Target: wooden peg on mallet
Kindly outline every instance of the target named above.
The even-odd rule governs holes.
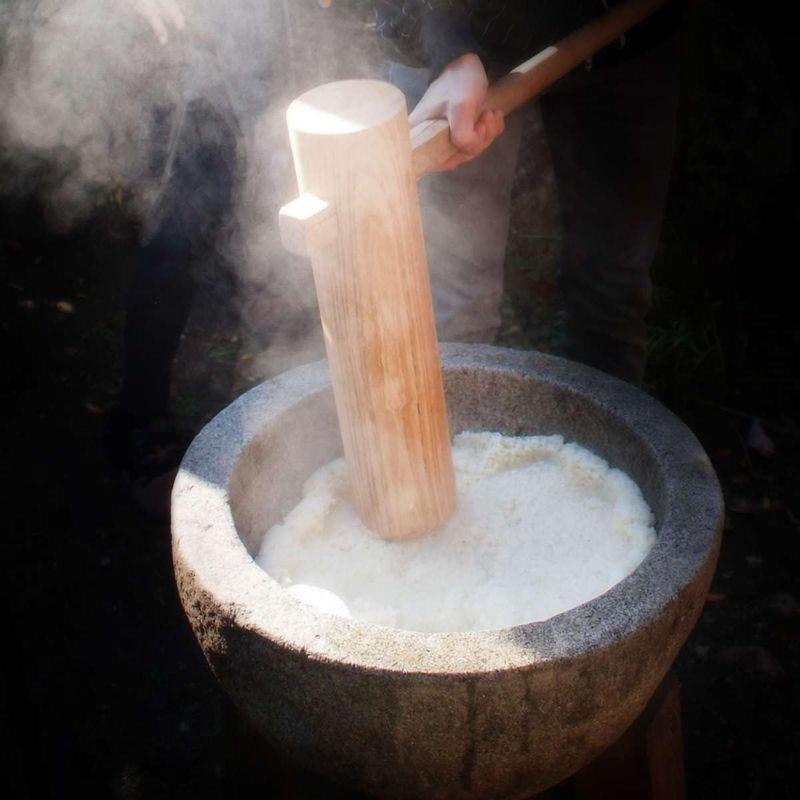
[[[378,81],[357,80],[321,85],[292,102],[286,116],[301,197],[281,210],[280,220],[282,240],[289,250],[310,256],[345,456],[352,481],[354,505],[363,523],[385,539],[401,539],[428,534],[449,518],[455,506],[455,492],[450,440],[404,95],[395,87]]]

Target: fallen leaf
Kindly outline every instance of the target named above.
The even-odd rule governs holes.
[[[56,309],[62,313],[71,314],[75,313],[75,306],[71,302],[64,300],[60,300],[55,303]]]

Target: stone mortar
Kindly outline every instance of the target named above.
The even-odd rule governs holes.
[[[303,766],[380,798],[526,798],[568,777],[618,738],[642,710],[698,619],[715,568],[723,519],[723,502],[714,471],[696,438],[675,416],[641,391],[592,369],[551,356],[476,345],[444,345],[442,353],[451,430],[489,430],[512,434],[559,434],[592,450],[636,479],[656,517],[657,543],[635,572],[600,597],[546,621],[482,632],[425,634],[370,625],[322,613],[289,596],[253,560],[262,533],[297,503],[306,476],[342,452],[326,363],[298,368],[251,390],[220,413],[197,437],[184,458],[172,497],[173,554],[179,592],[186,614],[215,675],[237,706],[270,745]]]

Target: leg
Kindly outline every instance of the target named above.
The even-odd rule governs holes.
[[[521,117],[513,116],[508,119],[506,130],[485,154],[452,172],[438,174],[422,180],[420,187],[420,199],[439,338],[444,341],[493,342],[500,325],[505,256],[510,217],[510,200],[520,140]]]
[[[492,342],[498,330],[503,289],[503,271],[510,215],[510,198],[521,134],[521,120],[518,114],[507,119],[507,130],[484,155],[452,172],[426,176],[418,185],[438,334],[440,340]],[[390,79],[406,92],[410,108],[418,100],[427,85],[428,70],[418,70],[392,65]]]
[[[204,252],[212,252],[232,203],[236,154],[233,130],[220,112],[201,101],[190,103],[176,132],[174,150],[165,161],[165,186],[154,214],[149,240],[137,253],[135,270],[130,289],[124,340],[122,388],[118,404],[108,417],[103,441],[110,460],[121,476],[131,497],[140,509],[158,518],[168,515],[169,491],[186,442],[168,423],[168,411],[172,363],[195,296],[197,281],[196,268]]]
[[[195,267],[202,253],[213,249],[218,234],[231,209],[234,185],[236,148],[232,126],[218,111],[201,101],[189,103],[177,134],[175,150],[167,160],[165,188],[155,209],[151,238],[139,251],[130,290],[124,342],[124,376],[119,406],[130,416],[146,421],[167,414],[172,362],[193,303],[197,282]]]
[[[543,119],[552,152],[563,225],[563,247],[560,276],[567,310],[567,355],[632,382],[641,382],[644,370],[646,342],[645,315],[650,306],[651,286],[649,271],[658,243],[672,160],[678,90],[678,41],[674,39],[627,63],[572,75],[541,100]]]

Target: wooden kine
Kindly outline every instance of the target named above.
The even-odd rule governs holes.
[[[281,210],[280,224],[283,243],[293,251],[307,254],[311,260],[344,450],[353,487],[354,504],[363,522],[382,537],[394,540],[427,534],[448,519],[454,508],[455,494],[450,440],[417,192],[412,165],[405,100],[401,92],[387,83],[360,80],[329,84],[309,91],[293,102],[286,114],[301,197]]]
[[[280,210],[280,231],[286,249],[311,258],[343,445],[353,488],[353,501],[363,523],[386,539],[402,539],[428,534],[448,519],[455,507],[454,471],[415,178],[435,169],[455,152],[445,120],[426,121],[409,132],[404,96],[397,88],[383,82],[359,80],[326,84],[304,94],[290,105],[287,116],[300,197]],[[521,65],[491,87],[484,107],[512,112],[663,5],[667,0],[625,0],[601,17]]]

